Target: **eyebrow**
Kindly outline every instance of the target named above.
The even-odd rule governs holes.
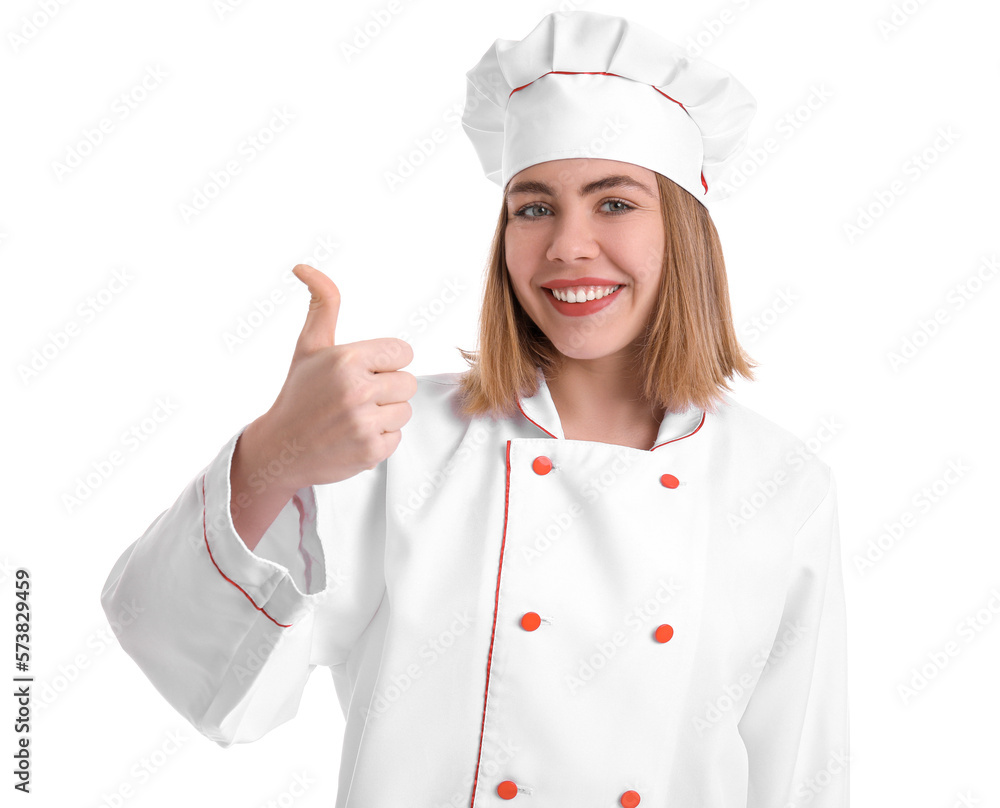
[[[610,175],[582,186],[578,191],[581,197],[600,191],[616,188],[628,188],[638,190],[655,199],[657,195],[652,192],[647,185],[627,175]],[[553,189],[547,183],[531,180],[522,180],[513,184],[508,191],[508,197],[520,194],[538,194],[555,196]]]

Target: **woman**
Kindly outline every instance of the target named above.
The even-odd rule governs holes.
[[[311,669],[329,666],[347,720],[337,806],[485,806],[516,798],[546,806],[676,805],[765,808],[806,803],[830,808],[848,805],[846,643],[835,486],[831,470],[794,436],[722,394],[733,373],[752,375],[732,329],[721,250],[702,195],[744,144],[754,101],[731,76],[628,21],[589,12],[549,15],[521,42],[498,40],[471,72],[464,122],[486,172],[505,189],[486,285],[477,357],[464,351],[470,371],[416,377],[402,370],[413,358],[407,342],[388,338],[338,345],[334,336],[340,296],[332,280],[304,264],[294,270],[313,295],[284,386],[269,411],[240,431],[116,563],[101,597],[109,616],[128,599],[143,607],[118,639],[164,696],[205,735],[224,746],[253,740],[294,716]]]

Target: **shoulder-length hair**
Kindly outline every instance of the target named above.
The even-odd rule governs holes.
[[[711,411],[735,373],[753,381],[752,367],[758,366],[738,343],[733,327],[723,255],[719,237],[708,211],[701,203],[673,181],[656,173],[666,243],[658,295],[639,346],[637,369],[644,376],[644,397],[655,407],[681,412],[691,406]],[[538,390],[538,368],[550,379],[565,358],[525,312],[515,295],[505,261],[504,236],[508,218],[505,198],[492,242],[479,324],[478,352],[457,348],[470,367],[460,378],[461,413],[468,417],[484,415],[504,418],[516,413],[519,396],[533,396]]]

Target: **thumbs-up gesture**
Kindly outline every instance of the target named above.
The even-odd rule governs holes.
[[[413,361],[413,348],[404,340],[388,337],[336,345],[335,332],[341,300],[338,288],[330,278],[313,267],[301,263],[292,270],[296,277],[310,288],[311,298],[306,320],[297,341],[286,380],[272,407],[252,425],[257,457],[281,456],[281,446],[293,445],[299,450],[281,471],[280,488],[293,491],[306,486],[340,481],[372,468],[393,453],[401,440],[401,427],[408,422],[413,412],[409,401],[418,387],[414,374],[399,369]]]

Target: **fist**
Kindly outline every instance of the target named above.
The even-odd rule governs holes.
[[[282,470],[282,482],[292,489],[339,481],[376,466],[394,452],[401,439],[401,429],[413,415],[409,400],[417,390],[416,376],[401,369],[413,361],[413,348],[404,340],[388,337],[337,345],[335,333],[341,300],[338,288],[330,278],[310,265],[298,264],[292,271],[308,287],[311,297],[306,319],[296,344],[286,380],[272,407],[258,420],[258,438],[275,447],[287,440],[306,448]]]

